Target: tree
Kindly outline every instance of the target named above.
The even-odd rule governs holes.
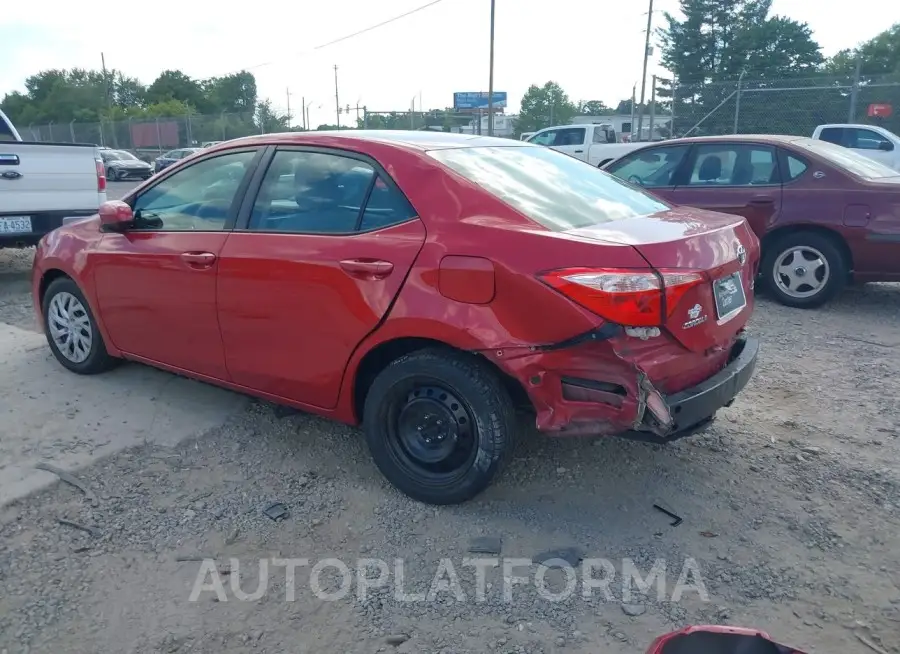
[[[545,127],[557,124],[567,124],[578,112],[578,108],[570,100],[568,96],[556,82],[549,81],[541,87],[534,85],[530,86],[522,98],[520,111],[516,124],[516,137],[524,132],[535,131]]]
[[[280,114],[273,110],[270,99],[261,102],[257,105],[255,117],[255,122],[260,131],[264,133],[273,133],[290,131],[288,115]]]
[[[245,71],[208,80],[204,84],[204,90],[215,111],[233,113],[252,113],[258,104],[256,80],[252,73]]]
[[[685,131],[704,118],[702,133],[732,132],[735,104],[719,111],[716,107],[736,94],[738,79],[744,83],[743,89],[771,87],[771,80],[808,77],[819,72],[824,59],[808,25],[783,17],[770,15],[772,0],[679,0],[682,19],[666,12],[664,27],[658,32],[662,42],[662,64],[675,75],[678,83],[675,93],[676,132]],[[788,112],[763,111],[761,103],[756,111],[743,112],[747,121],[756,115],[756,123],[741,125],[741,131],[780,132],[789,129],[796,133],[804,133],[813,129],[794,115],[787,117]],[[807,122],[814,119],[818,98],[808,93],[791,99],[789,107],[795,112],[799,110],[798,103],[807,102],[803,109]],[[673,96],[672,89],[664,86],[660,94],[667,102]],[[763,103],[763,93],[746,93],[748,99]]]
[[[609,114],[613,113],[612,109],[599,100],[592,100],[590,101],[582,101],[578,107],[578,113],[582,115],[595,116],[609,115]]]
[[[205,94],[203,84],[179,71],[167,70],[162,72],[148,88],[146,93],[147,103],[152,104],[160,103],[172,100],[176,100],[194,108],[199,113],[213,113],[215,108],[213,104]]]
[[[900,22],[855,48],[841,50],[826,62],[825,69],[830,73],[836,75],[854,75],[857,58],[861,63],[861,74],[863,78],[870,78],[882,76],[895,76],[900,77]]]

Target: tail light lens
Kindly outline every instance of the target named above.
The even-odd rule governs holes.
[[[105,169],[103,163],[101,159],[96,159],[95,162],[97,178],[97,189],[98,193],[102,193],[106,191],[107,187],[107,181],[105,175]]]
[[[624,269],[586,268],[571,268],[549,272],[539,276],[545,283],[594,313],[609,321],[628,326],[661,326],[672,313],[683,296],[692,288],[704,282],[705,278],[702,273],[677,270],[639,271]]]

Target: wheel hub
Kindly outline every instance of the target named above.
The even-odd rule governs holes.
[[[803,277],[805,276],[807,271],[805,267],[799,267],[795,268],[794,273],[797,277]]]
[[[468,415],[460,400],[444,389],[430,386],[414,388],[407,396],[397,418],[397,431],[402,447],[413,461],[429,466],[445,464],[456,454],[462,440],[464,441],[471,427]]]

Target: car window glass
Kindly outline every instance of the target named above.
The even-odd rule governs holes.
[[[528,142],[540,145],[549,146],[554,145],[557,133],[561,130],[549,130],[549,131],[538,134],[530,138]]]
[[[793,180],[799,178],[808,168],[807,164],[803,161],[791,155],[787,155],[788,169],[788,179]]]
[[[1,116],[0,118],[0,142],[5,141],[17,141],[12,128]]]
[[[843,128],[825,128],[821,130],[819,138],[824,141],[840,145],[842,144],[843,136]]]
[[[552,148],[514,147],[477,147],[437,149],[427,154],[508,204],[527,217],[550,230],[564,231],[652,214],[669,209],[669,205],[597,168]]]
[[[874,131],[860,128],[846,128],[846,146],[857,149],[870,150],[881,150],[886,144],[891,145],[889,141]]]
[[[361,230],[375,229],[407,220],[416,214],[400,192],[380,178],[372,185],[376,173],[372,166],[362,161],[344,156],[317,152],[278,151],[273,159],[267,171],[254,204],[249,226],[250,230],[301,233],[347,233],[356,231],[362,208],[371,187],[371,195],[362,216]]]
[[[777,183],[777,173],[774,148],[767,146],[744,144],[704,144],[698,146],[696,159],[688,183],[690,185],[713,186],[739,186],[762,185]]]
[[[619,178],[648,188],[672,186],[675,182],[672,177],[690,148],[686,145],[654,148],[633,153],[624,157],[610,165],[607,170]]]
[[[552,146],[569,146],[584,145],[586,133],[586,128],[569,128],[567,129],[562,129],[557,131],[557,136]]]
[[[244,151],[207,159],[186,167],[152,187],[137,197],[133,205],[137,228],[171,231],[214,231],[223,229],[236,194],[249,166],[256,155],[256,151]]]
[[[606,131],[599,128],[595,128],[593,133],[593,137],[592,142],[595,143],[607,143],[606,136]]]

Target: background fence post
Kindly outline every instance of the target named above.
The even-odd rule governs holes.
[[[161,132],[160,128],[159,119],[158,116],[155,120],[157,136],[157,140],[158,152],[161,156],[162,153],[161,144]]]
[[[74,119],[69,123],[71,142],[74,143],[76,142],[75,136],[74,125]]]
[[[856,65],[850,98],[850,107],[847,122],[851,124],[855,123],[856,117],[857,105],[860,82],[862,60],[860,56],[857,56]]]
[[[672,83],[672,95],[670,117],[670,127],[669,134],[670,138],[674,138],[675,132],[676,102],[677,104],[677,77],[673,76]]]
[[[739,134],[739,129],[740,105],[741,99],[742,81],[746,71],[742,71],[739,77],[736,93],[736,100],[734,118],[733,134]]]

